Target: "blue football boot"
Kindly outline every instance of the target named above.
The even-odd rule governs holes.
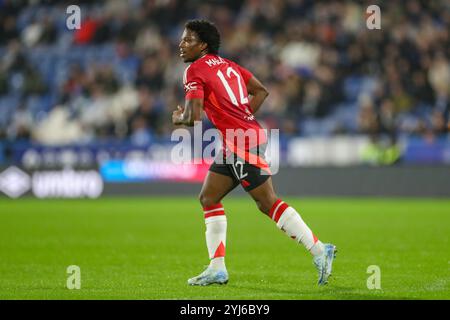
[[[214,269],[210,267],[209,266],[206,270],[199,275],[195,277],[189,279],[188,282],[189,285],[198,286],[205,286],[213,284],[226,284],[228,281],[228,274],[226,269]]]
[[[332,265],[333,261],[336,256],[337,248],[332,244],[324,244],[324,251],[321,255],[314,257],[313,262],[318,272],[319,277],[318,278],[318,285],[324,285],[328,283],[328,279],[331,275],[332,271]]]

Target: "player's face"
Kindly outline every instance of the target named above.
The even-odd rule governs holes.
[[[206,44],[200,41],[196,33],[188,29],[185,29],[182,35],[181,41],[179,45],[180,51],[180,56],[185,63],[192,62],[200,58],[203,52],[206,47]]]

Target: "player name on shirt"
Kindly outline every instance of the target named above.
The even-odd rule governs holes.
[[[210,67],[225,63],[227,62],[219,56],[216,58],[212,58],[205,61],[206,64]]]

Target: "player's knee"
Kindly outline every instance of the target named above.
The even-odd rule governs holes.
[[[200,194],[198,198],[199,198],[200,203],[202,206],[203,207],[207,207],[212,206],[217,204],[217,200],[212,197],[202,194]]]
[[[263,213],[267,215],[269,215],[270,211],[275,203],[277,199],[278,198],[274,195],[272,195],[267,197],[262,200],[255,200],[259,210]]]

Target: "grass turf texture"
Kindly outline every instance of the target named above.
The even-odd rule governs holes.
[[[310,254],[276,228],[275,224],[259,212],[250,198],[228,198],[223,201],[228,219],[227,260],[230,282],[225,286],[191,287],[186,284],[187,279],[201,272],[208,262],[204,236],[204,223],[201,209],[195,198],[124,198],[93,200],[48,201],[25,199],[17,201],[0,199],[0,299],[450,299],[450,255],[449,246],[450,224],[450,201],[425,199],[308,199],[286,198],[287,202],[296,208],[315,233],[325,242],[331,241],[338,246],[338,255],[335,261],[333,275],[328,286],[320,287],[316,285],[317,277]],[[367,267],[376,264],[381,268],[381,290],[367,290]],[[78,265],[81,269],[81,290],[66,289],[68,265]]]

